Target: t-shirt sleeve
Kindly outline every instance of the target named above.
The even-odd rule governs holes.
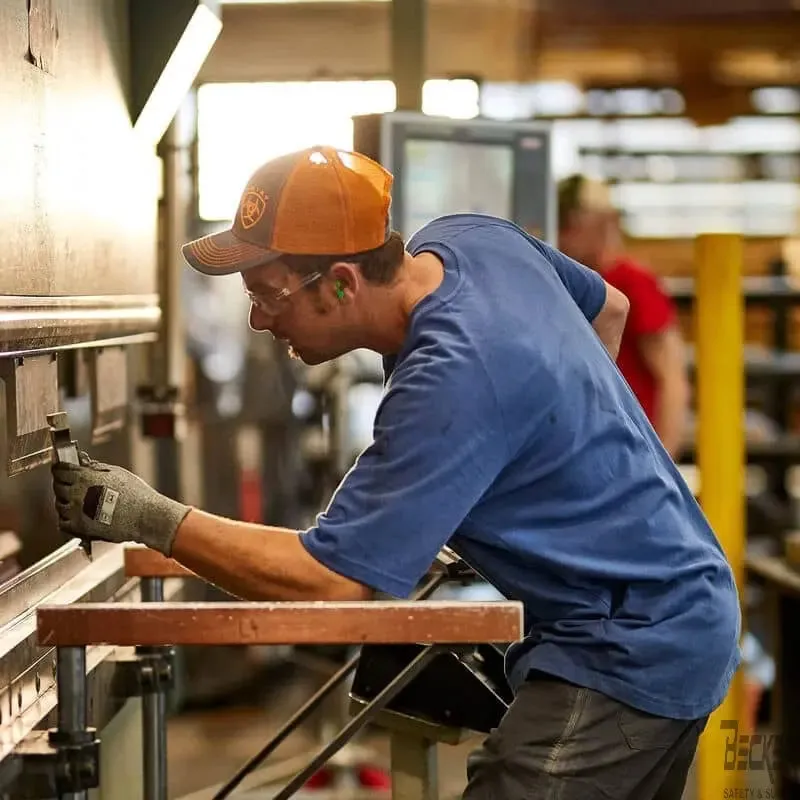
[[[361,454],[338,488],[325,512],[319,516],[314,527],[301,533],[301,541],[312,556],[333,571],[388,595],[407,598],[432,564],[437,555],[495,479],[507,461],[507,442],[497,401],[487,373],[474,355],[464,354],[459,364],[440,363],[426,351],[439,349],[434,343],[416,349],[396,366],[376,415],[373,443]]]
[[[570,258],[563,253],[543,242],[537,241],[538,245],[548,260],[552,264],[564,286],[589,322],[593,322],[605,303],[606,299],[606,283],[599,273]]]
[[[639,337],[655,334],[663,330],[676,320],[676,311],[673,301],[661,286],[656,276],[645,270],[630,270],[626,276],[623,291],[629,299],[630,305],[626,328],[634,336]]]

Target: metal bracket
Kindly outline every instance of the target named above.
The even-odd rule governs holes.
[[[142,647],[129,654],[122,655],[115,660],[117,667],[115,678],[115,695],[122,697],[136,697],[170,691],[174,686],[175,678],[175,649],[170,647],[160,647],[148,648]]]
[[[20,771],[14,786],[14,797],[41,800],[82,792],[99,787],[100,779],[100,761],[99,740],[93,727],[71,733],[60,732],[55,729],[47,731],[34,731],[15,748],[14,757],[20,764]]]
[[[91,391],[92,433],[92,445],[108,441],[111,436],[124,428],[127,420],[128,392],[127,348],[117,347],[115,348],[91,348],[86,354]]]
[[[474,569],[448,547],[443,547],[438,554],[435,562],[438,568],[443,570],[448,581],[456,583],[468,584],[476,580],[478,576]]]
[[[64,411],[46,415],[49,427],[52,445],[57,461],[68,464],[79,465],[80,460],[77,442],[71,438],[67,415]]]
[[[46,419],[49,427],[52,450],[56,462],[76,465],[80,465],[80,453],[77,442],[72,439],[66,412],[47,414]],[[92,545],[90,540],[83,539],[80,546],[91,560],[92,554]]]
[[[9,477],[49,463],[51,459],[46,412],[58,406],[58,378],[56,355],[50,353],[26,358],[0,358],[0,379],[5,385],[5,409],[7,445],[8,452],[6,469]]]

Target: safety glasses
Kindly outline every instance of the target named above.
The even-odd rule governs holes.
[[[257,307],[262,312],[271,316],[278,316],[284,309],[286,303],[290,297],[322,277],[322,272],[313,272],[303,278],[295,289],[290,290],[286,288],[281,289],[272,294],[258,294],[245,289],[245,291],[253,306]]]

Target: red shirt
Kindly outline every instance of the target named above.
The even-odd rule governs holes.
[[[630,303],[629,314],[621,342],[617,365],[652,423],[655,419],[656,410],[656,382],[641,355],[638,344],[642,337],[660,332],[672,324],[676,318],[676,309],[672,300],[661,287],[657,278],[644,267],[629,259],[621,258],[602,273],[603,279],[626,295]]]

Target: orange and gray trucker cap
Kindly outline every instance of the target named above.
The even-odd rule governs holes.
[[[390,235],[389,211],[393,178],[381,165],[361,154],[324,146],[315,146],[268,161],[251,176],[244,190],[231,228],[187,243],[182,248],[182,254],[189,265],[200,272],[210,275],[224,275],[244,271],[279,258],[282,254],[305,255],[350,255],[374,249],[385,243]]]

